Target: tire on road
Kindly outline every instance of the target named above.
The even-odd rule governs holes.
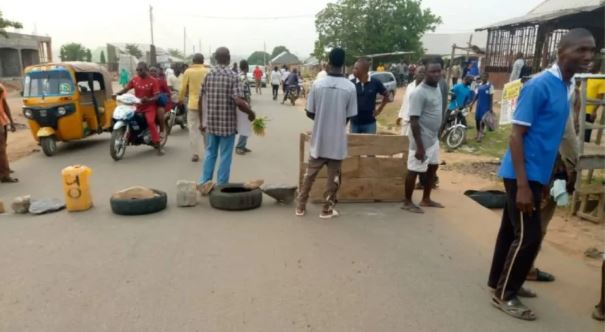
[[[154,192],[159,195],[150,198],[138,199],[120,199],[112,197],[110,203],[113,213],[120,215],[141,215],[154,213],[165,209],[167,205],[167,195],[165,192],[153,189]]]
[[[214,208],[222,210],[233,211],[238,211],[256,209],[262,205],[262,192],[259,188],[250,190],[243,187],[243,184],[227,184],[216,186],[209,196],[210,205]]]
[[[42,148],[43,152],[46,156],[50,157],[56,154],[57,150],[57,142],[55,137],[53,136],[49,136],[47,137],[41,137],[40,140],[40,144]]]

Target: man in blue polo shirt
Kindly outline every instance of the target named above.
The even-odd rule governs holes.
[[[361,58],[355,63],[353,72],[354,76],[352,82],[356,85],[357,97],[358,115],[351,120],[351,133],[358,134],[376,134],[377,131],[376,118],[383,110],[386,105],[389,101],[387,90],[379,80],[370,77],[369,73],[370,63],[367,58]],[[376,103],[377,93],[383,96],[380,106],[376,109]]]
[[[556,63],[549,69],[539,74],[526,83],[521,91],[517,107],[513,116],[513,124],[508,151],[505,154],[499,174],[503,179],[507,195],[507,199],[497,240],[488,283],[489,287],[494,289],[492,304],[509,315],[526,320],[535,320],[535,314],[519,301],[518,297],[530,292],[522,291],[522,286],[538,252],[542,239],[540,207],[544,185],[548,185],[570,111],[570,93],[573,88],[571,79],[575,73],[587,71],[595,51],[595,40],[589,31],[584,29],[573,29],[563,36],[558,46],[558,58]]]

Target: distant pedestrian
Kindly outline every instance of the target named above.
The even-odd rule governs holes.
[[[489,81],[489,74],[484,72],[481,76],[481,83],[477,88],[475,94],[475,100],[477,104],[475,111],[476,129],[477,133],[475,140],[480,143],[485,133],[485,125],[484,121],[486,116],[491,113],[493,116],[493,99],[494,89],[493,85]]]
[[[128,83],[130,79],[129,80],[129,75],[128,71],[124,68],[123,67],[120,71],[119,78],[119,83],[122,88],[124,88]]]
[[[19,180],[10,176],[11,170],[10,170],[7,152],[7,147],[8,131],[15,132],[16,128],[12,117],[10,108],[7,101],[8,93],[5,87],[0,83],[0,183],[15,183]]]
[[[250,136],[251,132],[251,121],[249,120],[247,115],[242,112],[237,112],[237,130],[239,137],[235,150],[237,154],[242,155],[253,151],[247,148],[248,137]],[[240,80],[243,88],[244,98],[250,107],[251,105],[251,88],[247,76],[249,70],[249,66],[247,60],[241,60],[240,63]]]
[[[271,74],[271,81],[273,97],[273,100],[277,100],[278,96],[279,89],[281,82],[281,72],[277,66],[275,66],[274,69]]]
[[[357,114],[357,103],[355,87],[349,80],[342,75],[345,58],[345,51],[340,48],[333,48],[329,54],[328,77],[314,82],[307,100],[306,112],[308,117],[314,120],[313,132],[311,138],[310,156],[298,199],[296,211],[296,216],[304,216],[306,212],[306,206],[314,181],[325,164],[327,168],[327,178],[325,202],[319,218],[328,219],[339,215],[335,207],[337,200],[337,195],[341,181],[341,163],[347,156],[347,121]]]
[[[234,62],[232,67],[232,71],[236,74],[238,74],[238,64],[235,62]]]
[[[284,95],[286,95],[287,91],[287,87],[285,83],[285,82],[288,78],[290,74],[290,72],[287,67],[287,66],[284,65],[282,69],[281,82]]]
[[[406,86],[408,82],[407,81],[409,69],[408,65],[403,59],[399,67],[399,79],[401,83],[401,85]]]
[[[201,143],[206,141],[205,136],[200,133],[199,129],[201,121],[198,105],[202,83],[208,72],[207,68],[204,65],[204,56],[199,53],[193,55],[193,64],[183,73],[179,95],[179,103],[183,104],[186,96],[188,96],[187,111],[187,123],[189,131],[189,137],[192,156],[191,158],[192,162],[198,162],[202,154]]]
[[[412,198],[418,174],[426,173],[426,181],[420,206],[442,208],[444,206],[432,200],[430,196],[433,188],[433,184],[439,164],[439,143],[438,136],[442,121],[442,98],[439,83],[442,78],[442,67],[443,63],[440,58],[427,58],[424,62],[426,72],[424,81],[411,93],[409,111],[410,123],[409,148],[407,168],[408,172],[405,183],[405,195],[402,209],[415,213],[424,213],[423,209],[413,203]]]
[[[287,77],[284,81],[285,92],[282,104],[284,104],[288,97],[291,92],[291,88],[295,88],[297,89],[297,93],[300,93],[299,79],[298,72],[296,68],[294,68],[291,73],[289,73]]]
[[[377,134],[377,129],[376,118],[381,114],[384,108],[389,101],[389,94],[382,82],[375,78],[370,77],[369,73],[370,65],[370,60],[366,58],[360,58],[354,65],[353,71],[354,75],[352,82],[356,86],[357,104],[357,116],[351,119],[351,133],[356,134]],[[376,108],[376,101],[377,95],[381,95],[382,99],[380,105]]]
[[[451,67],[452,85],[453,86],[457,84],[459,79],[461,76],[461,68],[459,64],[457,63],[456,63]]]
[[[491,303],[504,312],[514,317],[525,320],[536,320],[536,315],[518,299],[523,284],[526,279],[538,252],[542,240],[541,205],[544,186],[549,184],[557,154],[570,114],[570,93],[573,89],[572,78],[574,74],[587,70],[595,52],[595,40],[587,29],[572,29],[562,37],[559,43],[557,61],[552,67],[529,80],[521,90],[516,109],[513,115],[510,145],[503,159],[499,174],[504,180],[507,198],[497,239],[488,283],[489,287],[495,290]]]
[[[515,60],[513,64],[511,74],[509,80],[509,82],[511,82],[521,78],[522,71],[524,66],[525,66],[525,61],[523,57],[523,53],[520,52],[516,54]]]
[[[383,64],[379,64],[376,70],[378,72],[384,72],[385,70],[385,66]]]
[[[218,64],[211,72],[207,74],[202,85],[202,97],[198,103],[198,107],[201,120],[200,131],[207,134],[207,144],[203,165],[202,174],[199,180],[201,194],[207,194],[214,188],[213,178],[217,159],[219,159],[219,166],[217,174],[217,183],[221,185],[229,182],[233,152],[237,130],[237,111],[245,112],[251,122],[255,119],[255,115],[245,99],[243,88],[240,79],[237,74],[228,68],[230,60],[230,51],[224,47],[219,47],[215,53],[215,58]],[[207,109],[204,113],[204,104],[207,104]],[[206,103],[201,102],[205,97]],[[206,122],[202,117],[207,116]]]
[[[417,67],[416,72],[415,79],[411,83],[406,86],[403,101],[401,106],[396,124],[401,127],[401,135],[408,136],[409,132],[409,117],[410,97],[412,93],[423,81],[425,77],[425,69],[424,65]]]
[[[261,94],[262,96],[262,80],[263,72],[260,68],[259,66],[256,66],[254,71],[253,72],[253,76],[255,80],[255,90],[256,94]],[[241,69],[241,62],[240,64],[240,71]]]
[[[322,66],[322,70],[317,74],[315,80],[319,80],[328,76],[326,69],[326,65],[324,63]]]
[[[462,82],[455,85],[450,91],[450,93],[452,96],[451,102],[449,103],[448,110],[451,112],[461,109],[465,108],[471,104],[474,97],[474,93],[471,89],[471,85],[473,81],[472,76],[466,76]],[[466,124],[466,120],[464,117],[462,121],[465,126]]]
[[[592,99],[598,100],[602,100],[605,96],[605,80],[601,79],[588,79],[586,83],[586,97]],[[585,114],[585,120],[587,124],[592,124],[596,121],[598,112],[596,111],[603,105],[586,105]],[[591,139],[592,133],[592,129],[586,129],[584,135],[584,141],[588,143]],[[600,63],[594,63],[591,72],[598,75],[600,67]]]

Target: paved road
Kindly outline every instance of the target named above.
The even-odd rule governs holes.
[[[175,182],[179,179],[196,179],[201,165],[190,163],[186,133],[178,129],[168,142],[167,155],[159,158],[147,147],[130,148],[123,161],[113,162],[108,153],[108,136],[104,136],[62,146],[58,155],[49,159],[38,153],[13,164],[23,182],[14,186],[0,185],[0,196],[5,202],[22,193],[42,197],[62,197],[60,170],[67,165],[81,163],[93,168],[92,184],[95,208],[83,213],[61,212],[40,217],[0,215],[0,331],[512,331],[599,331],[604,327],[588,318],[598,293],[598,271],[545,245],[540,265],[558,274],[559,280],[551,285],[533,285],[541,297],[527,302],[535,308],[541,320],[531,323],[513,320],[490,306],[485,282],[499,215],[480,208],[445,185],[435,196],[450,208],[416,217],[402,212],[396,204],[361,204],[341,206],[342,218],[327,222],[316,219],[317,206],[303,219],[294,218],[292,207],[282,207],[266,199],[261,209],[243,213],[226,213],[211,209],[205,201],[195,208],[174,207]],[[298,133],[312,125],[298,108],[278,105],[265,95],[254,100],[255,110],[271,118],[267,137],[250,139],[253,154],[234,157],[233,180],[263,178],[272,183],[297,183]],[[112,215],[107,202],[111,192],[137,183],[168,191],[171,205],[165,212],[150,216],[125,218]]]

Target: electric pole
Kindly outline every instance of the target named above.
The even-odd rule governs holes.
[[[153,23],[153,8],[150,4],[149,9],[150,21],[151,39],[151,44],[154,45],[154,40]]]
[[[186,27],[184,27],[184,31],[183,44],[183,57],[186,57]]]

